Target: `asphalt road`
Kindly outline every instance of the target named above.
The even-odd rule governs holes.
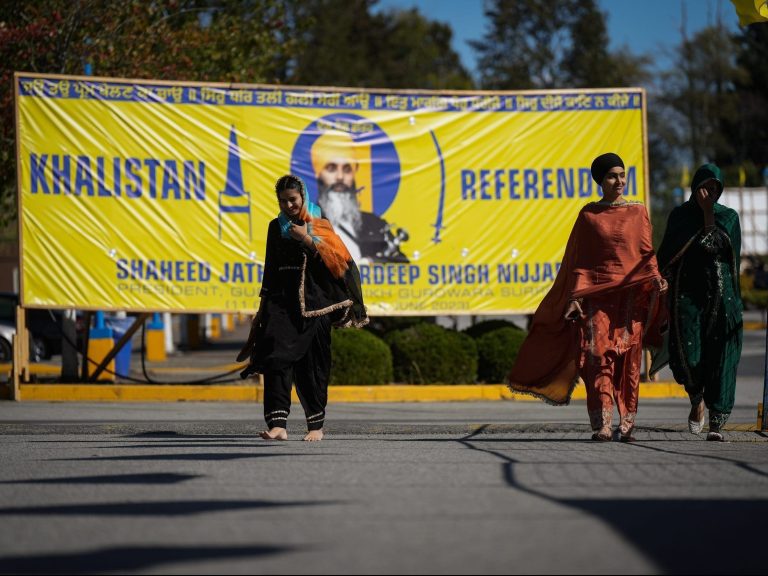
[[[485,574],[530,573],[690,574],[764,574],[765,519],[768,508],[768,435],[747,430],[756,420],[756,402],[762,395],[764,332],[746,344],[727,443],[707,442],[686,432],[687,400],[641,400],[636,444],[590,442],[584,401],[560,409],[535,402],[503,402],[423,404],[338,404],[330,406],[325,442],[301,443],[303,424],[299,407],[291,417],[289,442],[269,443],[255,437],[262,428],[261,405],[210,403],[138,404],[0,403],[0,573],[241,574]]]
[[[584,402],[560,409],[529,402],[333,405],[325,442],[302,443],[300,414],[291,421],[289,442],[269,443],[255,438],[262,425],[258,404],[0,404],[0,573],[296,574],[711,573],[764,573],[762,550],[768,501],[768,437],[759,433],[732,429],[727,443],[709,443],[685,430],[686,401],[645,401],[636,444],[590,442]]]

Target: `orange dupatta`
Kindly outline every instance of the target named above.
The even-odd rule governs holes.
[[[303,181],[301,193],[304,201],[298,218],[307,224],[307,232],[312,239],[321,258],[333,277],[338,279],[343,278],[349,267],[352,257],[342,240],[337,234],[328,220],[321,218],[321,212],[319,207],[307,199]],[[281,211],[278,218],[283,237],[290,237],[289,231],[291,223],[290,218]]]
[[[557,405],[568,404],[578,378],[579,337],[576,324],[564,318],[570,300],[602,294],[660,278],[651,241],[651,228],[646,208],[642,203],[602,204],[595,202],[587,205],[581,210],[569,237],[562,263],[554,283],[536,311],[530,331],[508,376],[507,383],[511,390],[531,394]],[[652,325],[660,321],[659,314],[653,314]]]

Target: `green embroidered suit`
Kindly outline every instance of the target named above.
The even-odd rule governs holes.
[[[663,242],[657,253],[659,268],[668,280],[670,285],[668,298],[670,317],[668,348],[660,353],[654,361],[654,371],[668,359],[676,381],[684,385],[694,406],[703,398],[710,412],[710,420],[720,426],[725,423],[733,408],[737,369],[742,349],[742,303],[740,294],[739,271],[741,240],[739,218],[735,211],[720,204],[714,204],[715,225],[709,229],[704,228],[704,214],[695,199],[692,198],[670,213]]]

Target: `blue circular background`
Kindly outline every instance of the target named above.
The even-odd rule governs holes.
[[[340,113],[323,116],[314,121],[298,136],[292,152],[290,167],[292,173],[301,177],[306,184],[310,201],[317,202],[317,179],[311,163],[311,149],[317,138],[325,132],[318,127],[318,122],[333,123],[340,121],[351,123],[363,123],[373,125],[373,131],[362,133],[346,132],[354,141],[370,145],[373,206],[374,213],[380,216],[390,207],[398,192],[400,181],[400,163],[397,151],[391,139],[380,127],[369,119],[353,114]]]

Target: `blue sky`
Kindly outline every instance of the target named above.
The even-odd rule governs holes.
[[[715,22],[719,13],[726,28],[735,32],[738,28],[738,17],[730,0],[598,0],[601,10],[608,15],[607,24],[612,49],[626,45],[634,54],[650,53],[657,57],[660,66],[665,67],[672,48],[680,42],[684,9],[685,13],[685,31],[689,37],[706,26]],[[451,25],[454,32],[454,48],[459,54],[465,67],[474,75],[476,64],[474,52],[466,41],[482,38],[486,25],[483,13],[483,0],[379,0],[377,9],[416,7],[423,14],[431,19],[446,22]],[[556,7],[558,3],[554,0],[552,4]]]

